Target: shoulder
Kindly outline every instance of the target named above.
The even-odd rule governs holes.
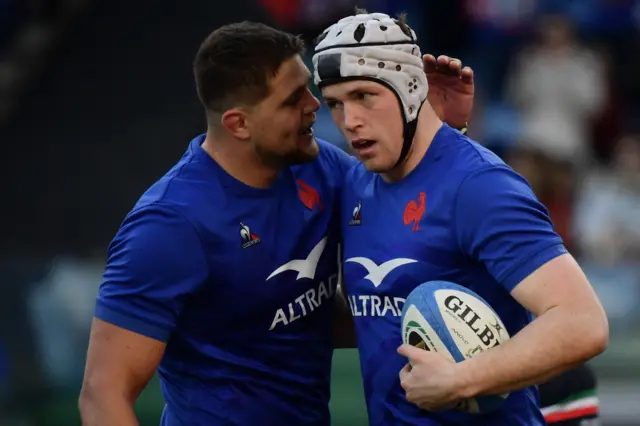
[[[346,179],[351,185],[358,186],[365,184],[375,177],[375,174],[366,169],[364,165],[357,160],[348,170],[346,173]]]
[[[328,184],[332,187],[337,189],[342,187],[347,172],[357,160],[353,157],[337,146],[321,139],[316,138],[319,148],[319,152],[317,157],[313,162],[292,166],[295,176],[307,176],[314,175],[321,180],[323,184]]]
[[[153,202],[155,203],[142,204],[135,207],[128,213],[122,222],[116,236],[112,242],[112,246],[117,244],[118,241],[133,240],[137,241],[137,244],[150,246],[148,248],[153,248],[160,239],[171,239],[176,237],[176,235],[186,233],[198,236],[197,228],[192,220],[175,206],[171,204],[163,202]]]
[[[470,174],[482,169],[493,167],[508,167],[502,159],[493,152],[476,141],[468,137],[457,133],[449,139],[447,148],[450,149],[454,159],[453,164],[456,170]]]
[[[334,169],[339,168],[345,172],[353,165],[357,162],[355,158],[336,145],[320,139],[316,139],[319,146],[319,151],[318,162],[324,167],[329,167]]]
[[[458,189],[462,186],[468,186],[470,182],[481,181],[485,184],[489,181],[499,184],[512,180],[522,183],[528,186],[527,182],[498,156],[493,152],[470,138],[453,130],[447,137],[446,142],[441,145],[436,155],[441,163],[439,170],[446,170],[446,179],[443,181],[453,188]]]
[[[527,180],[508,165],[497,155],[473,140],[457,132],[451,132],[444,143],[439,145],[436,155],[440,164],[438,169],[445,178],[441,181],[445,192],[449,193],[457,208],[480,209],[484,207],[491,209],[521,206],[535,206],[537,210],[544,211],[543,206],[538,206],[539,202]]]
[[[199,216],[211,217],[218,211],[224,211],[227,198],[224,187],[211,167],[203,162],[203,157],[194,152],[194,144],[192,143],[183,156],[172,168],[147,188],[137,201],[130,213],[153,212],[160,210],[180,215],[189,221],[197,222]]]

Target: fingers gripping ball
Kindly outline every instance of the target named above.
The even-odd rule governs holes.
[[[425,350],[437,352],[457,362],[461,362],[505,342],[509,337],[504,325],[496,313],[480,296],[468,289],[453,283],[441,281],[425,282],[414,289],[407,298],[402,314],[402,342]],[[456,409],[472,413],[482,413],[496,410],[510,394],[501,395],[477,397],[464,401]]]

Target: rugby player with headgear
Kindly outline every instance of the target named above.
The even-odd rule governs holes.
[[[442,121],[427,100],[428,83],[422,71],[421,55],[414,32],[404,20],[378,13],[359,13],[336,22],[321,35],[313,58],[315,83],[319,86],[333,118],[361,162],[348,170],[341,198],[342,257],[345,289],[354,317],[370,425],[533,426],[545,424],[535,386],[601,353],[608,343],[608,322],[602,307],[583,272],[556,234],[545,207],[538,201],[527,182],[491,152]],[[477,293],[492,306],[505,324],[511,340],[457,364],[441,355],[406,345],[401,347],[400,316],[404,299],[417,285],[432,280],[452,281]],[[511,393],[496,411],[474,415],[457,409],[470,397]]]

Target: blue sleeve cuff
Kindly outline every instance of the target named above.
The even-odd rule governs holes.
[[[503,279],[499,280],[506,289],[510,292],[522,281],[541,266],[553,259],[568,252],[563,243],[554,242],[553,245],[545,247],[522,262],[506,275]]]
[[[165,343],[167,342],[172,331],[134,316],[124,313],[107,306],[102,299],[98,298],[96,305],[94,316],[101,320],[119,327]]]

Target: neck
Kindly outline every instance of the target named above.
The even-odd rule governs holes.
[[[428,101],[424,102],[417,119],[418,121],[416,131],[409,151],[404,160],[390,171],[381,174],[382,178],[388,182],[397,182],[403,179],[414,170],[423,159],[435,136],[441,127],[443,123],[438,117]]]
[[[248,143],[228,137],[228,135],[222,135],[210,127],[207,129],[207,135],[202,145],[203,150],[223,169],[230,175],[239,181],[249,186],[257,188],[267,188],[273,184],[279,174],[280,169],[267,166],[261,162],[256,154]]]

